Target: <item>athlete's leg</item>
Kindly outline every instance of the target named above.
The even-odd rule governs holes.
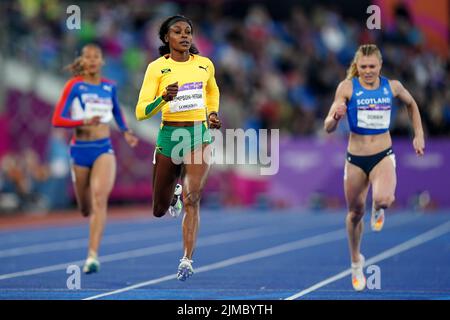
[[[346,161],[344,184],[345,193],[348,209],[348,213],[346,219],[346,224],[348,236],[348,241],[350,250],[351,262],[352,285],[355,290],[360,291],[364,289],[366,285],[366,281],[363,270],[364,262],[364,258],[360,251],[363,229],[363,218],[365,211],[365,205],[369,184],[366,174],[358,167]]]
[[[153,214],[157,217],[161,217],[165,215],[174,197],[174,191],[177,179],[179,177],[181,166],[174,163],[171,158],[157,152],[155,154],[155,161],[153,171]]]
[[[76,199],[78,207],[81,212],[83,216],[88,217],[91,211],[90,187],[89,182],[91,169],[88,167],[80,166],[73,164],[72,167],[72,179],[75,192]]]
[[[345,195],[348,209],[348,213],[346,219],[346,224],[351,258],[352,262],[358,262],[360,257],[360,247],[363,229],[363,218],[365,211],[365,205],[369,184],[366,174],[358,167],[346,161],[344,184]]]
[[[92,168],[90,180],[91,192],[92,210],[90,226],[89,252],[92,253],[97,254],[106,221],[109,196],[114,184],[116,172],[116,160],[114,154],[104,153],[96,159]]]
[[[375,210],[384,209],[388,209],[395,200],[396,178],[395,165],[393,155],[384,158],[374,167],[370,173],[369,178],[372,185],[372,189],[373,201]]]
[[[184,256],[190,259],[192,259],[198,232],[200,216],[199,215],[199,208],[202,191],[206,182],[209,170],[210,156],[208,153],[203,158],[203,151],[205,150],[206,144],[201,147],[197,148],[189,155],[191,158],[189,162],[184,164],[182,179],[183,179],[183,200],[185,208],[185,212],[182,224],[184,251]],[[200,163],[196,163],[195,159],[201,159]]]

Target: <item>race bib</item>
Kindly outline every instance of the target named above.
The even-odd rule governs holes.
[[[366,107],[358,107],[357,114],[357,126],[361,128],[370,129],[388,129],[390,124],[391,112],[391,106],[375,106],[371,105]]]
[[[173,100],[169,102],[170,112],[173,113],[187,111],[204,108],[203,89],[203,82],[194,82],[192,83],[187,83],[181,86],[178,91],[177,96]]]
[[[101,118],[101,122],[104,123],[108,123],[112,118],[112,104],[110,103],[95,102],[95,103],[91,102],[87,102],[85,105],[85,116],[87,119],[91,118],[95,116],[100,116]]]

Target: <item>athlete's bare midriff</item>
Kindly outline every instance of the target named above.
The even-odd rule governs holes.
[[[380,152],[392,146],[392,142],[391,137],[389,131],[381,134],[373,135],[362,135],[351,132],[350,135],[348,145],[348,152],[354,155],[372,155]]]
[[[110,137],[110,128],[108,124],[99,124],[95,126],[83,126],[76,128],[75,133],[75,137],[77,140],[84,141],[90,141],[97,140]]]

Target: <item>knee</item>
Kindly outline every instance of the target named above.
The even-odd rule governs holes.
[[[199,191],[191,191],[193,192],[189,192],[183,200],[185,206],[198,207],[200,203],[201,196],[201,192]]]
[[[364,206],[359,206],[357,207],[351,208],[348,213],[347,218],[353,223],[359,223],[359,221],[363,218],[365,211],[365,210]]]
[[[108,195],[103,193],[103,192],[98,191],[94,191],[92,194],[92,206],[97,209],[106,208],[108,199]]]
[[[390,207],[394,201],[395,200],[395,196],[393,195],[381,195],[383,196],[378,196],[374,197],[374,205],[376,209],[380,208],[385,209]]]

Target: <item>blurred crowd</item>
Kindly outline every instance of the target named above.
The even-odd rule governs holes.
[[[68,191],[70,171],[67,141],[67,137],[63,129],[56,129],[51,132],[48,147],[43,160],[33,148],[26,148],[22,150],[12,150],[8,152],[0,158],[0,213],[27,212],[45,213],[49,210],[62,209],[66,208],[70,205],[71,201]]]
[[[194,21],[194,40],[201,53],[211,58],[216,66],[216,76],[221,92],[221,112],[225,127],[281,128],[282,134],[307,136],[321,134],[323,119],[328,111],[338,82],[345,78],[346,69],[360,43],[377,43],[383,52],[383,74],[401,81],[414,96],[422,112],[426,133],[435,136],[450,135],[450,91],[446,86],[450,81],[450,65],[448,57],[444,58],[430,52],[424,45],[424,38],[419,29],[414,26],[407,10],[402,7],[397,8],[394,26],[390,29],[368,30],[365,23],[366,15],[359,20],[345,15],[345,9],[317,4],[306,8],[294,4],[282,20],[273,18],[267,7],[254,1],[245,2],[248,7],[242,17],[226,13],[229,6],[240,6],[238,1],[150,2],[142,0],[116,1],[76,1],[81,10],[81,30],[68,30],[66,24],[68,2],[55,0],[20,0],[3,3],[0,15],[2,50],[7,55],[34,63],[36,67],[62,74],[62,68],[74,60],[84,42],[100,42],[106,56],[104,75],[118,82],[120,100],[133,110],[147,64],[158,56],[157,48],[161,44],[157,36],[160,23],[166,16],[182,13]],[[396,135],[409,135],[411,131],[406,108],[397,108],[392,132]],[[344,124],[341,133],[346,135],[346,128]]]
[[[192,19],[194,24],[194,41],[201,54],[210,57],[216,68],[216,79],[221,92],[220,115],[225,128],[279,128],[282,136],[308,136],[323,135],[323,121],[331,105],[337,84],[342,80],[358,46],[363,43],[377,43],[383,54],[383,75],[400,81],[412,93],[420,108],[426,134],[437,137],[450,135],[450,55],[444,58],[426,48],[424,36],[413,23],[409,13],[404,7],[397,7],[393,27],[370,31],[366,27],[367,14],[358,19],[346,13],[345,7],[317,4],[306,6],[293,4],[282,17],[275,17],[266,5],[252,1],[242,2],[233,0],[160,2],[143,0],[113,1],[75,1],[81,10],[81,29],[68,30],[66,22],[71,13],[65,12],[73,1],[47,0],[0,1],[0,56],[15,59],[34,68],[37,73],[44,71],[66,78],[71,77],[62,69],[76,58],[84,44],[96,41],[103,49],[106,62],[102,74],[116,81],[119,91],[119,101],[133,113],[147,64],[158,57],[158,48],[161,44],[158,35],[160,23],[169,15],[182,14]],[[30,149],[10,153],[2,157],[0,165],[0,210],[27,210],[27,206],[31,208],[55,208],[67,206],[69,200],[66,191],[69,175],[66,140],[58,131],[53,138],[44,164]],[[410,136],[412,132],[407,110],[400,106],[395,109],[391,134],[398,136]],[[346,122],[342,122],[336,135],[346,136],[348,130]]]
[[[0,165],[0,210],[5,211],[22,210],[27,211],[31,208],[38,209],[45,207],[44,200],[41,196],[41,186],[49,177],[48,167],[40,163],[37,155],[32,149],[27,149],[19,154],[13,153],[9,153],[2,157]]]

